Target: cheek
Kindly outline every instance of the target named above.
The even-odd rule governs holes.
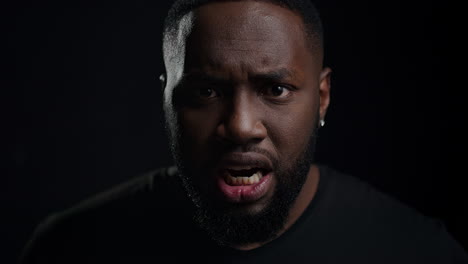
[[[273,114],[271,119],[272,123],[270,137],[277,150],[279,155],[283,161],[289,162],[293,161],[299,157],[305,147],[307,147],[316,122],[317,108],[318,102],[311,101],[307,102],[299,102],[290,107],[286,110]]]
[[[204,159],[206,153],[208,153],[209,141],[216,128],[216,122],[217,118],[216,113],[219,112],[213,109],[209,111],[197,110],[181,110],[178,116],[180,127],[181,142],[180,143],[184,156],[188,156],[187,158],[195,164],[200,163],[200,161]]]

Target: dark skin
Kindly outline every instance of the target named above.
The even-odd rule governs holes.
[[[294,163],[304,149],[317,123],[317,118],[324,119],[329,102],[331,69],[322,66],[323,54],[320,48],[311,49],[305,34],[301,17],[288,9],[266,2],[247,1],[211,3],[194,10],[195,20],[185,46],[185,56],[181,56],[178,62],[166,62],[167,78],[165,85],[166,108],[171,108],[178,117],[182,144],[181,152],[188,168],[199,176],[193,181],[199,185],[204,195],[224,206],[228,204],[217,196],[214,185],[206,175],[211,174],[210,165],[214,166],[218,157],[228,152],[242,152],[247,145],[262,149],[280,162],[280,166],[287,166]],[[319,173],[316,165],[311,165],[306,181],[291,208],[285,226],[279,233],[279,236],[296,221],[314,197],[319,179]],[[236,205],[238,209],[254,214],[267,206],[278,183],[273,171],[272,183],[265,195],[254,202]],[[232,245],[232,247],[243,250],[250,250],[261,246],[269,241],[243,245]]]

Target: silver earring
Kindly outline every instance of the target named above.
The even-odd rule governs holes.
[[[320,120],[320,127],[324,127],[325,123],[325,121],[324,120]]]

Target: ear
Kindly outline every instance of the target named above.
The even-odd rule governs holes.
[[[331,76],[332,70],[328,67],[324,67],[320,73],[319,90],[320,104],[319,108],[320,120],[324,120],[330,101],[331,78]]]
[[[161,85],[162,91],[166,90],[165,89],[166,83],[166,77],[164,73],[162,73],[159,77],[159,78]]]

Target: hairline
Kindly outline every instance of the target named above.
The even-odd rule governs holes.
[[[168,25],[165,22],[163,30],[163,37],[162,50],[165,64],[173,60],[177,56],[167,56],[169,51],[165,46],[170,43],[172,45],[172,49],[179,49],[186,44],[179,41],[185,42],[187,37],[190,33],[195,21],[194,16],[195,11],[201,7],[214,3],[221,2],[239,2],[243,1],[262,2],[270,3],[289,10],[300,17],[302,23],[300,26],[303,31],[306,43],[306,47],[308,47],[311,53],[319,54],[322,61],[323,61],[324,47],[323,34],[322,29],[314,30],[311,33],[309,29],[312,26],[317,26],[321,27],[321,25],[312,25],[308,26],[304,17],[299,11],[289,7],[285,4],[275,0],[211,0],[191,8],[178,15],[177,19],[173,23]]]

